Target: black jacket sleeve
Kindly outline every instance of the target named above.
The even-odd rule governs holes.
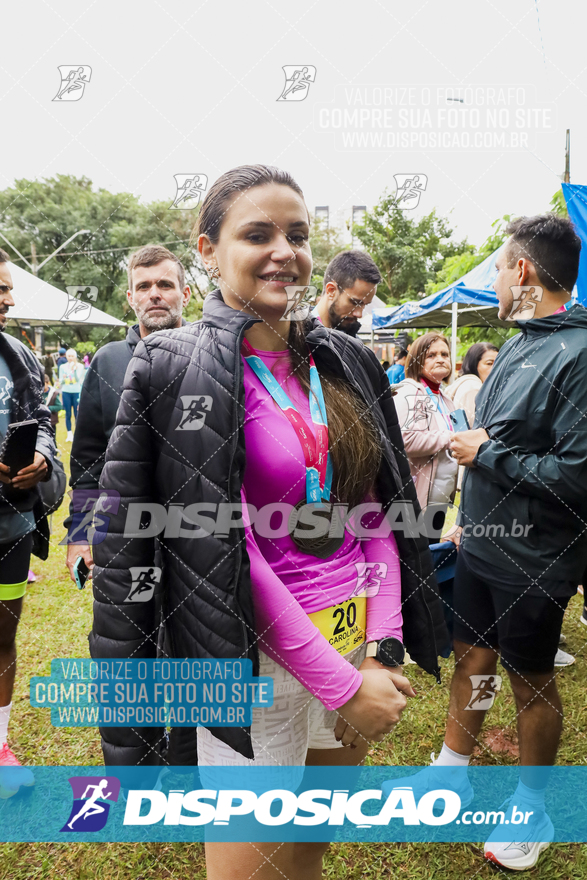
[[[153,501],[151,492],[153,460],[152,434],[148,416],[150,361],[146,347],[140,343],[128,369],[116,423],[107,451],[99,487],[108,494],[107,507],[102,502],[100,517],[106,516],[108,520],[106,531],[101,530],[92,549],[95,566],[93,572],[94,618],[90,641],[91,658],[156,658],[159,620],[155,601],[127,602],[132,585],[130,568],[155,566],[155,538],[125,536],[126,517],[131,503]],[[158,762],[160,746],[164,740],[164,728],[101,728],[106,764],[152,764]]]
[[[412,659],[427,672],[439,678],[438,653],[445,653],[450,641],[434,571],[432,558],[427,538],[419,533],[408,538],[401,529],[394,532],[400,556],[402,596],[403,636],[405,646]],[[388,435],[395,454],[396,463],[400,474],[402,498],[413,506],[414,518],[418,517],[421,511],[404,446],[389,381],[374,353],[364,346],[365,355],[370,362],[369,371],[385,420]]]
[[[100,386],[99,359],[96,355],[86,374],[81,390],[70,460],[70,485],[72,489],[97,489],[104,462],[108,439],[104,424]],[[69,532],[72,524],[73,506],[70,501],[70,512],[63,524]]]

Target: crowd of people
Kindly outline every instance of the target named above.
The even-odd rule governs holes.
[[[454,383],[449,342],[441,332],[398,336],[395,363],[385,370],[372,350],[356,337],[363,311],[372,301],[383,276],[365,251],[342,251],[326,268],[322,293],[311,313],[292,316],[287,288],[305,289],[312,277],[308,211],[300,187],[288,173],[262,165],[233,168],[211,185],[200,210],[192,239],[215,287],[205,298],[202,319],[189,324],[181,316],[191,296],[181,261],[162,245],[143,246],[129,258],[127,298],[138,319],[124,340],[99,348],[86,372],[71,349],[57,369],[71,452],[71,501],[66,564],[73,579],[80,557],[92,575],[95,620],[89,637],[91,657],[250,658],[255,674],[273,677],[274,705],[254,709],[252,727],[101,728],[106,765],[245,766],[358,765],[365,759],[370,743],[392,733],[414,691],[403,669],[410,660],[439,680],[440,656],[456,655],[444,743],[433,764],[409,780],[415,790],[427,791],[439,767],[450,767],[464,807],[474,797],[466,771],[487,711],[470,707],[475,676],[496,681],[498,659],[509,677],[517,708],[521,774],[511,805],[527,805],[535,816],[523,841],[504,845],[494,835],[484,844],[487,859],[520,870],[533,866],[553,834],[533,768],[554,765],[563,723],[555,671],[564,612],[587,568],[587,540],[583,517],[587,494],[587,311],[570,301],[578,270],[580,241],[569,221],[549,214],[513,221],[498,260],[495,287],[502,321],[515,309],[513,290],[534,285],[543,292],[532,315],[511,325],[520,331],[498,347],[485,341],[470,346]],[[19,420],[38,420],[35,462],[15,475],[0,463],[0,774],[0,794],[5,797],[35,780],[7,745],[16,656],[15,639],[36,531],[36,484],[50,479],[55,450],[50,382],[24,344],[0,334],[0,375],[13,390],[0,430]],[[205,846],[209,878],[319,878],[326,843],[209,843]],[[165,506],[233,504],[240,512],[227,530],[206,532],[186,519],[180,532],[128,536],[124,522],[136,499]],[[80,530],[81,501],[112,493],[120,499],[98,544]],[[449,602],[438,590],[432,553],[436,544],[452,541],[457,558]],[[163,571],[148,601],[132,602],[132,566]],[[8,256],[0,251],[0,325],[13,301]],[[333,639],[333,626],[352,598],[356,613],[355,639]],[[260,511],[280,506],[296,515],[269,531]],[[333,510],[343,505],[350,515],[343,530],[334,528]],[[445,520],[460,487],[457,525]],[[331,524],[325,531],[308,526],[314,512]],[[356,509],[362,530],[347,526]],[[410,515],[397,520],[398,505]]]

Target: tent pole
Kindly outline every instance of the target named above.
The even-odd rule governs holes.
[[[450,379],[451,383],[455,381],[456,367],[457,337],[458,315],[458,302],[453,300],[452,307],[451,345],[451,374]]]

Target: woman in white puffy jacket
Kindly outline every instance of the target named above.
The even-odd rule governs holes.
[[[451,373],[451,363],[448,339],[437,333],[428,333],[417,338],[411,347],[406,364],[406,377],[397,387],[397,393],[394,399],[406,451],[420,504],[423,510],[431,505],[438,506],[440,510],[433,519],[435,538],[429,535],[432,542],[437,540],[442,527],[447,506],[454,498],[457,483],[458,465],[450,453],[450,440],[454,430],[448,414],[455,409],[453,402],[442,392],[441,384]]]

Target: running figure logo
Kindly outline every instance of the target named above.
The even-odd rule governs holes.
[[[539,286],[523,286],[515,285],[509,288],[513,296],[512,307],[509,314],[506,319],[511,321],[524,320],[528,320],[534,318],[537,305],[543,299],[543,288]]]
[[[304,66],[288,65],[281,68],[284,72],[286,81],[282,92],[277,101],[282,102],[299,102],[305,100],[308,94],[310,85],[315,81],[316,75],[316,68],[310,65]]]
[[[302,321],[307,319],[317,299],[317,288],[313,286],[289,285],[284,288],[287,295],[287,305],[283,315],[279,320],[282,321]]]
[[[387,576],[388,563],[368,562],[354,563],[357,570],[357,584],[352,594],[352,597],[362,595],[364,592],[368,598],[378,595],[381,584],[381,580]]]
[[[80,100],[83,96],[86,84],[90,82],[92,71],[91,67],[74,65],[58,66],[61,79],[61,84],[57,94],[52,100],[55,101],[67,101],[71,102]]]
[[[88,300],[96,301],[98,296],[98,288],[93,285],[77,285],[75,286],[67,286],[66,290],[69,296],[80,298],[83,296]]]
[[[73,791],[74,803],[68,820],[60,832],[94,832],[99,831],[105,827],[108,817],[110,806],[107,800],[117,803],[120,791],[120,782],[116,777],[85,776],[69,778],[69,782]]]
[[[488,710],[493,704],[496,694],[501,688],[502,678],[498,675],[469,675],[472,687],[472,695],[470,700],[465,709],[468,710]]]
[[[401,427],[402,430],[423,430],[430,429],[436,410],[435,402],[429,396],[423,397],[420,395],[406,395],[406,401],[408,404],[408,411],[405,422]]]
[[[194,208],[199,204],[201,197],[206,191],[208,179],[206,174],[176,174],[174,177],[176,184],[176,195],[170,209],[190,210]]]
[[[95,490],[73,489],[71,495],[73,509],[72,528],[59,544],[95,544],[100,543],[105,539],[109,523],[109,516],[101,515],[107,512],[117,514],[120,503],[120,494],[115,490]]]
[[[74,320],[81,322],[88,320],[92,310],[92,306],[90,302],[86,302],[67,292],[67,304],[64,313],[59,320]],[[71,290],[78,289],[72,287]],[[87,289],[85,287],[81,289]]]
[[[182,403],[183,413],[176,430],[200,430],[204,425],[207,413],[211,410],[213,401],[211,396],[207,395],[184,395],[180,397]]]
[[[149,602],[153,596],[156,585],[161,581],[162,570],[158,567],[131,567],[129,570],[132,580],[132,586],[126,599],[125,602]]]
[[[426,190],[428,178],[423,174],[397,174],[393,176],[396,183],[396,193],[395,198],[397,206],[403,209],[410,210],[416,208],[419,204],[422,193]]]

